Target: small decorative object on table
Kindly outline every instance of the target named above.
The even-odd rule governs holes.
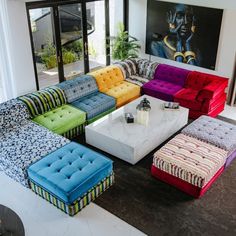
[[[149,119],[149,112],[151,109],[150,103],[147,98],[145,98],[142,100],[141,101],[136,108],[137,110],[137,123],[142,124],[146,126],[148,125]]]
[[[179,103],[173,102],[167,102],[163,104],[163,109],[166,110],[179,110]]]
[[[134,118],[132,113],[125,113],[125,119],[127,123],[134,123]]]

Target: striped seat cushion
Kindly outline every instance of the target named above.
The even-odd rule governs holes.
[[[193,185],[201,188],[205,186],[208,182],[215,174],[224,164],[227,157],[227,152],[224,150],[207,143],[201,141],[183,134],[179,134],[171,140],[159,150],[154,154],[153,165],[159,169],[166,172],[187,182]]]
[[[61,106],[65,104],[66,104],[66,98],[64,92],[59,88],[55,86],[53,86],[38,91],[33,93],[30,93],[26,95],[19,97],[19,100],[23,101],[27,106],[29,110],[32,119],[33,118],[44,113]]]

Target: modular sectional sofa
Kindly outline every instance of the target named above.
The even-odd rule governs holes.
[[[126,81],[125,80],[122,72],[118,66],[113,65],[95,71],[90,73],[89,74],[93,76],[95,79],[97,83],[100,92],[104,93],[115,98],[116,100],[116,107],[119,107],[139,97],[140,95],[140,86],[137,85]]]
[[[151,62],[148,63],[146,59],[134,60],[130,59],[122,62],[116,63],[121,69],[129,82],[137,84],[141,87],[142,94],[146,94],[166,101],[174,101],[180,103],[180,105],[190,109],[189,118],[195,119],[202,115],[208,115],[214,117],[223,111],[226,100],[226,95],[225,90],[228,84],[228,79],[223,77],[208,74],[195,71],[191,71],[164,64],[155,64]],[[149,76],[141,75],[139,67],[141,67],[136,65],[145,65],[144,67],[146,72],[148,71]]]
[[[236,126],[207,116],[202,116],[181,131],[183,132],[176,136],[154,154],[153,163],[151,170],[152,175],[157,178],[180,189],[181,190],[197,198],[202,196],[229,165],[236,156]]]
[[[98,88],[96,82],[92,76],[88,75],[84,75],[68,81],[63,82],[57,85],[56,86],[63,90],[66,97],[68,103],[73,106],[85,112],[86,112],[86,119],[88,124],[115,110],[116,106],[116,102],[114,98],[98,91]]]

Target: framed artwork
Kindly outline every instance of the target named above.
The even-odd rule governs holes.
[[[214,70],[215,68],[218,46],[222,20],[223,10],[219,9],[182,4],[166,2],[155,0],[147,0],[147,15],[146,38],[146,53],[151,55],[173,60]]]

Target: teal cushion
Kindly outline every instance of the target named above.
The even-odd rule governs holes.
[[[28,174],[30,179],[38,185],[48,191],[52,194],[66,203],[70,204],[82,196],[106,177],[111,174],[113,168],[112,165],[112,161],[104,156],[85,147],[76,143],[72,142],[66,145],[30,166],[28,169]]]
[[[34,118],[33,121],[43,126],[56,133],[61,135],[74,128],[86,122],[86,113],[80,110],[69,105],[64,105],[60,107],[52,110]]]

